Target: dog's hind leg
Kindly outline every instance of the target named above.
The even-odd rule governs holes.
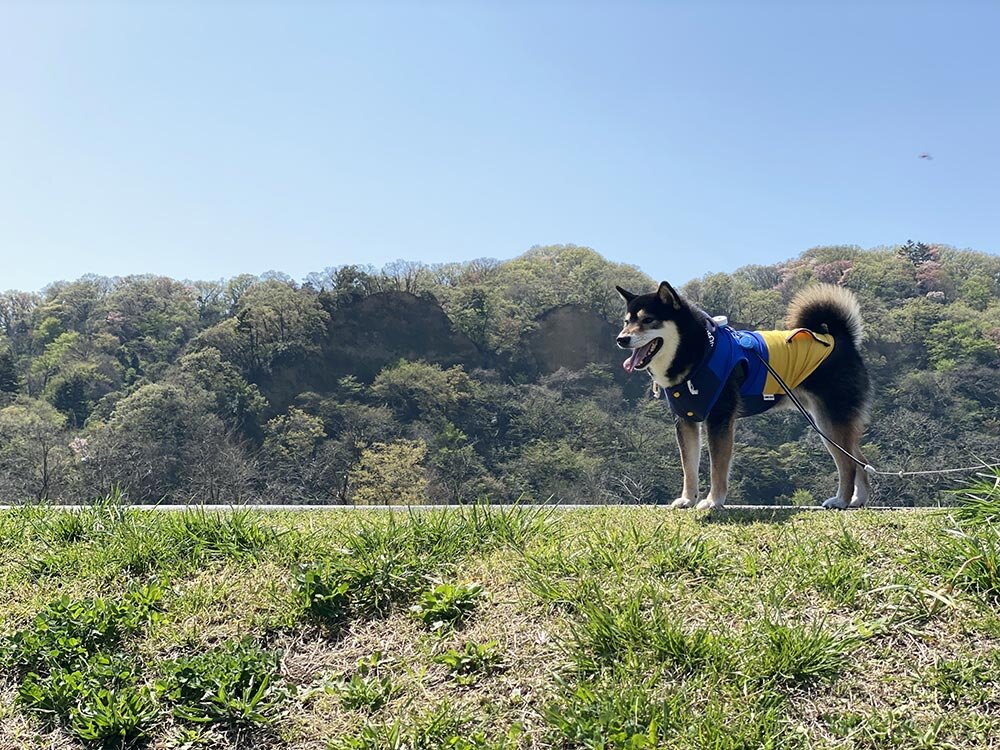
[[[855,482],[853,495],[849,507],[863,507],[867,502],[871,493],[870,479],[866,470],[862,467],[855,466]],[[867,464],[867,460],[861,451],[860,446],[861,437],[863,430],[863,423],[859,418],[851,425],[853,440],[847,447],[855,457]]]
[[[837,447],[824,439],[824,443],[835,461],[838,471],[838,493],[821,504],[826,508],[846,509],[850,506],[854,497],[856,476],[865,472],[858,470],[857,464]],[[813,414],[820,428],[836,443],[856,455],[859,434],[852,423],[835,423],[823,413]],[[867,476],[864,480],[867,489]]]
[[[735,416],[731,414],[725,418],[714,421],[710,416],[707,426],[710,459],[711,463],[711,484],[708,496],[697,505],[697,509],[714,509],[723,507],[727,498],[729,473],[734,450]]]
[[[683,473],[683,487],[681,496],[671,503],[670,508],[688,508],[694,506],[697,502],[699,487],[699,470],[701,447],[700,427],[698,423],[689,420],[677,419],[675,425]]]

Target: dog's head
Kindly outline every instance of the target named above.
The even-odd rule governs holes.
[[[654,293],[638,295],[631,293],[620,287],[615,288],[627,304],[627,309],[623,327],[616,340],[619,347],[631,350],[631,355],[623,363],[624,369],[629,373],[639,370],[646,370],[661,351],[669,353],[671,360],[677,348],[679,337],[678,322],[685,306],[681,298],[665,280]]]

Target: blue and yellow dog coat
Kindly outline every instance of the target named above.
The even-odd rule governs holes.
[[[785,392],[762,362],[767,362],[790,388],[794,388],[806,379],[834,351],[833,335],[813,332],[807,329],[760,331],[737,331],[726,325],[721,327],[709,318],[706,323],[709,347],[701,363],[694,368],[686,381],[664,391],[672,409],[678,416],[697,421],[705,421],[720,396],[724,385],[737,366],[744,367],[745,377],[740,390],[746,416],[766,411],[778,403]]]

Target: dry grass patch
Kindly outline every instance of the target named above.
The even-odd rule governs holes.
[[[287,568],[268,559],[254,564],[227,562],[215,563],[188,577],[173,581],[168,594],[169,604],[163,619],[151,633],[151,646],[154,651],[168,650],[174,646],[199,643],[207,644],[254,633],[265,634],[295,625],[296,601],[291,588],[291,576]]]

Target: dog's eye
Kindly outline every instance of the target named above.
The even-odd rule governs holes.
[[[640,321],[642,325],[651,325],[656,321],[652,318],[647,318],[644,318]]]

